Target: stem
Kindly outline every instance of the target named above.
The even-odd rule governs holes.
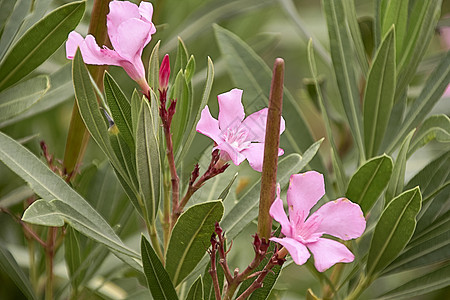
[[[166,150],[171,178],[172,190],[172,219],[178,209],[179,201],[179,178],[177,174],[174,157],[172,136],[170,132],[170,123],[169,126],[164,125],[164,132],[166,143],[167,150]],[[175,223],[175,222],[170,223],[172,229]]]
[[[57,228],[55,227],[49,227],[48,230],[47,242],[45,250],[46,258],[46,273],[47,277],[45,291],[45,299],[48,300],[52,300],[53,298],[53,262],[55,251],[55,241],[57,232]]]
[[[334,268],[330,277],[330,281],[335,285],[339,280],[345,267],[345,265],[343,264],[337,264]],[[335,292],[335,290],[328,284],[324,286],[323,291],[323,297],[321,297],[325,300],[328,299],[332,299]]]
[[[162,224],[163,229],[164,249],[167,249],[169,241],[170,235],[171,223],[170,212],[171,214],[170,201],[170,186],[169,179],[167,175],[167,172],[164,172],[164,180],[163,184],[164,192],[164,198],[163,225]]]
[[[210,253],[211,261],[211,267],[209,271],[210,276],[211,274],[212,280],[212,281],[215,293],[215,298],[216,300],[220,300],[221,298],[219,281],[218,280],[216,264],[216,256],[217,250],[215,242],[212,246],[212,249]]]
[[[152,245],[159,257],[163,265],[165,265],[165,261],[164,257],[158,237],[155,224],[151,224],[153,225],[148,228],[149,232],[149,234],[151,241]]]
[[[273,75],[269,99],[269,103],[266,130],[264,149],[264,156],[261,181],[261,186],[259,210],[258,223],[258,234],[261,239],[268,241],[271,235],[272,223],[272,219],[269,213],[270,208],[276,196],[276,184],[279,142],[281,116],[283,96],[284,64],[284,59],[278,58],[274,62]]]

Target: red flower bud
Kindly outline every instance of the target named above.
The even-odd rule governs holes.
[[[159,87],[161,91],[166,90],[168,85],[170,74],[170,67],[169,56],[167,53],[164,57],[162,62],[161,65],[159,73]]]

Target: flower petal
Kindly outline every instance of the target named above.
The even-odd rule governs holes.
[[[348,250],[346,246],[336,241],[330,239],[320,238],[316,242],[307,244],[308,249],[311,251],[314,257],[314,264],[316,268],[319,272],[323,272],[332,266],[337,263],[344,262],[348,263],[354,261],[354,255]]]
[[[247,140],[254,142],[259,142],[263,143],[265,140],[266,122],[267,124],[268,107],[254,113],[250,115],[242,122],[241,127],[245,127],[248,134]],[[285,120],[281,117],[280,130],[280,135],[285,129]]]
[[[87,64],[102,65],[112,65],[121,66],[121,59],[115,51],[105,48],[101,49],[97,44],[94,37],[92,35],[88,35],[85,40],[78,32],[72,31],[69,35],[66,44],[66,55],[68,59],[73,59],[75,55],[77,47],[79,47],[83,57],[83,61]]]
[[[204,109],[202,110],[200,119],[197,124],[196,129],[196,131],[205,135],[209,137],[214,140],[217,144],[222,143],[224,142],[220,135],[221,135],[221,132],[219,128],[219,124],[218,121],[211,116],[208,106],[206,105]]]
[[[241,99],[243,91],[239,89],[232,89],[231,91],[218,95],[219,110],[219,114],[218,118],[219,122],[219,126],[222,131],[226,130],[228,128],[233,128],[238,127],[241,123],[245,116],[244,108],[242,104]]]
[[[245,149],[241,152],[247,159],[251,167],[255,170],[259,172],[262,172],[262,168],[264,155],[264,143],[251,143],[249,147]]]
[[[113,1],[109,3],[109,12],[107,16],[107,24],[108,34],[111,42],[113,46],[117,45],[118,29],[121,23],[133,18],[140,19],[141,15],[139,9],[137,5],[128,1]]]
[[[125,59],[132,61],[138,57],[141,61],[141,56],[143,49],[146,45],[147,38],[150,34],[151,24],[150,24],[138,19],[129,19],[129,20],[122,22],[119,26],[117,30],[117,36],[115,42],[116,43],[112,43],[114,48],[119,55]]]
[[[284,210],[283,203],[279,196],[279,194],[277,191],[277,197],[275,201],[272,204],[269,211],[270,216],[274,219],[280,224],[282,228],[281,231],[285,236],[289,237],[292,236],[290,223]]]
[[[316,204],[325,193],[325,191],[323,175],[314,171],[310,171],[305,173],[295,174],[290,177],[289,187],[287,193],[287,201],[289,208],[289,212],[290,220],[297,224],[303,222],[309,214],[310,209]]]
[[[221,150],[221,151],[225,151],[236,166],[241,164],[245,159],[246,157],[237,149],[228,143],[224,141],[225,142],[218,143],[218,144],[217,148]],[[226,158],[226,156],[225,155],[221,155],[221,157]]]
[[[139,6],[139,12],[141,16],[141,20],[142,19],[149,23],[152,23],[153,7],[151,3],[149,2],[142,1]],[[151,33],[152,34],[156,32],[156,30],[155,26],[152,26]]]
[[[361,236],[365,229],[366,223],[362,210],[358,205],[345,198],[340,198],[340,199],[326,203],[315,212],[314,212],[312,216],[318,216],[322,219],[317,231],[332,235],[343,240],[349,240]]]
[[[275,237],[269,239],[280,244],[286,248],[297,265],[302,265],[307,261],[310,256],[310,254],[306,247],[306,246],[292,238],[273,238]]]

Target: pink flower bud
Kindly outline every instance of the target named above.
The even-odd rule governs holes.
[[[170,74],[170,67],[169,56],[167,53],[164,57],[162,62],[161,65],[159,73],[159,86],[161,91],[164,90],[166,90],[168,85]]]

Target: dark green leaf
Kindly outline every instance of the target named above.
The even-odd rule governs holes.
[[[158,299],[173,300],[178,299],[176,292],[168,274],[164,268],[156,253],[150,244],[143,235],[141,238],[141,249],[142,259],[144,270],[145,275],[147,280],[147,284],[151,292],[153,299]]]
[[[31,5],[31,0],[19,0],[15,2],[14,8],[5,25],[3,31],[1,35],[0,46],[0,62],[10,47],[13,41],[30,9]],[[1,7],[3,9],[7,9],[2,7]]]
[[[187,63],[185,72],[186,82],[190,82],[192,80],[193,74],[194,76],[196,66],[195,59],[193,55],[192,54]]]
[[[420,209],[422,199],[419,187],[417,187],[401,194],[390,202],[383,212],[375,228],[368,256],[367,265],[367,277],[372,278],[385,269],[400,253],[409,241],[414,231],[416,224],[416,217]]]
[[[73,229],[71,226],[66,228],[66,234],[64,238],[64,249],[65,261],[68,267],[69,277],[74,290],[78,288],[83,277],[83,274],[79,273],[78,271],[82,263],[80,244],[78,238],[78,232]]]
[[[183,70],[187,67],[186,66],[188,59],[188,52],[184,43],[180,37],[178,37],[178,43],[177,54],[173,71],[176,73],[177,73],[181,70]]]
[[[203,203],[192,206],[181,215],[178,220],[173,229],[166,255],[166,268],[173,281],[176,286],[191,272],[200,261],[205,254],[207,249],[210,245],[210,240],[211,236],[214,232],[215,223],[221,220],[223,213],[223,205],[221,201],[217,200]]]
[[[159,88],[159,71],[160,67],[159,56],[159,51],[160,41],[158,41],[156,45],[154,47],[151,54],[149,62],[148,75],[148,82],[150,86],[153,91],[157,91]]]
[[[189,94],[189,89],[187,84],[182,70],[180,70],[177,75],[173,85],[171,89],[170,95],[170,99],[174,99],[177,101],[176,106],[176,112],[173,118],[172,123],[171,129],[174,149],[175,153],[179,148],[185,131],[190,111],[189,110],[191,104]]]
[[[203,294],[203,285],[201,276],[199,276],[195,282],[194,282],[189,290],[186,300],[202,300],[204,299]]]
[[[407,28],[408,14],[408,4],[409,0],[398,0],[390,1],[382,0],[381,8],[382,10],[380,14],[382,23],[381,26],[381,36],[385,36],[386,33],[390,30],[393,25],[395,26],[395,40],[397,60],[398,62],[401,54],[405,38],[405,33]]]
[[[22,37],[13,47],[0,66],[0,91],[12,85],[27,75],[41,64],[60,47],[62,43],[66,40],[69,33],[77,26],[83,15],[85,7],[85,1],[77,1],[62,6],[50,13],[26,32]]]
[[[381,155],[383,156],[376,157],[370,160],[360,167],[352,177],[349,184],[346,194],[346,197],[352,201],[359,204],[365,215],[368,213],[387,185],[391,176],[393,164],[391,158],[386,155]]]
[[[396,76],[395,53],[395,41],[394,28],[392,27],[383,40],[370,68],[364,95],[364,138],[366,154],[368,159],[378,154],[378,150],[383,139],[386,130],[393,105],[394,99]]]

